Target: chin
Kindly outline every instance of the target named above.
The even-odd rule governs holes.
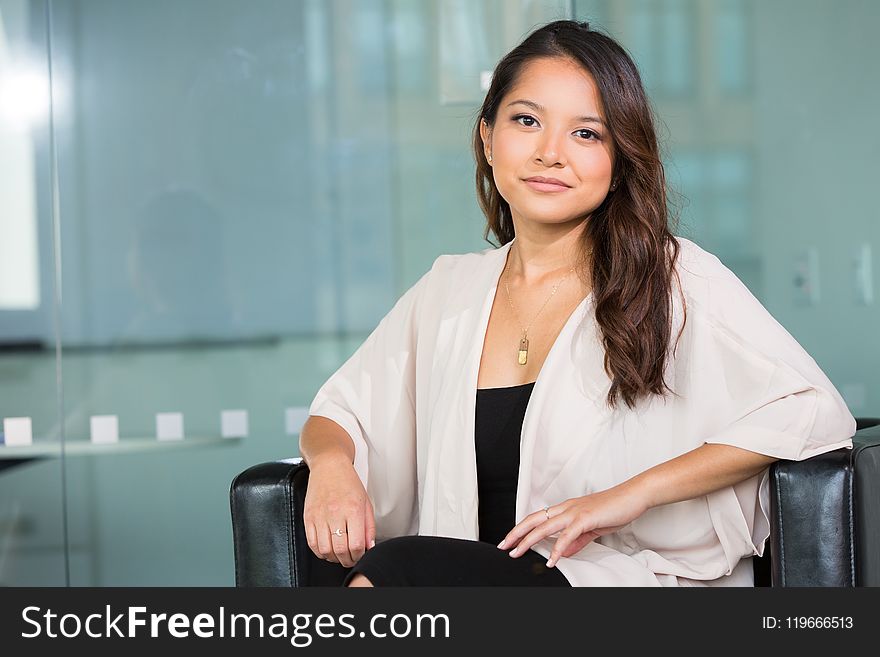
[[[524,212],[526,213],[519,212],[518,215],[528,221],[532,223],[551,225],[557,225],[567,223],[575,219],[576,217],[568,215],[548,215]]]
[[[546,203],[535,203],[533,202],[510,207],[520,216],[527,217],[535,221],[551,223],[561,223],[583,214],[581,210],[576,208],[560,207],[559,204],[549,201]]]

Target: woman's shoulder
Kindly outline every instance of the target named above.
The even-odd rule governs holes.
[[[687,306],[688,317],[699,317],[715,328],[727,330],[748,325],[758,325],[777,324],[776,320],[741,279],[716,256],[693,241],[683,237],[677,237],[680,248],[673,285],[678,281]],[[677,306],[677,299],[672,302]],[[678,297],[677,291],[673,296]]]
[[[725,276],[730,270],[726,268],[720,259],[714,254],[707,250],[691,239],[681,236],[673,236],[679,247],[679,253],[676,263],[679,273],[698,278],[707,278]]]
[[[430,269],[432,277],[443,283],[452,283],[470,280],[475,276],[481,273],[487,273],[491,271],[504,247],[496,247],[492,246],[482,250],[460,253],[452,253],[442,254],[436,257]]]
[[[448,268],[477,267],[483,265],[494,256],[506,248],[504,246],[500,247],[491,246],[484,249],[474,251],[459,253],[448,253],[437,256],[434,265],[438,265]]]
[[[675,266],[676,277],[686,298],[707,310],[718,304],[733,300],[744,295],[751,296],[750,292],[738,276],[723,263],[719,257],[688,238],[676,235],[675,239],[679,246],[679,251]]]
[[[444,313],[457,307],[476,304],[482,302],[484,291],[490,285],[497,268],[500,273],[502,250],[495,246],[478,251],[461,253],[449,253],[436,256],[431,266],[407,291],[402,297],[410,300],[414,306],[423,306],[423,313]],[[422,299],[431,299],[428,304]]]

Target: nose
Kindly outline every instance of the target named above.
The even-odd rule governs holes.
[[[562,140],[562,136],[561,132],[544,131],[539,141],[535,154],[535,160],[545,166],[549,167],[564,163]]]

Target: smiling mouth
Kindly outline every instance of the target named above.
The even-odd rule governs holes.
[[[534,181],[532,180],[524,180],[525,183],[534,190],[542,192],[561,192],[570,189],[569,187],[561,184]]]

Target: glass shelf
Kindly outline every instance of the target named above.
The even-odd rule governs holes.
[[[146,451],[229,445],[239,444],[242,438],[206,437],[191,437],[178,440],[159,440],[155,438],[127,438],[111,443],[95,443],[85,440],[70,440],[65,443],[65,456],[100,454],[113,454]],[[62,445],[57,442],[36,442],[30,445],[14,446],[0,445],[0,460],[11,460],[41,458],[60,455]]]

